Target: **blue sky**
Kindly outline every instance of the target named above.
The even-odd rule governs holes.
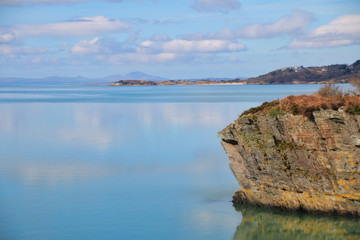
[[[50,75],[97,77],[139,71],[172,79],[218,77],[252,77],[286,66],[316,66],[340,63],[350,64],[360,58],[360,2],[356,0],[293,0],[263,1],[245,0],[14,0],[0,0],[0,77],[45,77]]]

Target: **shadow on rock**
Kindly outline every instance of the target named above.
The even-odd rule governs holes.
[[[316,240],[323,239],[330,240],[337,239],[360,239],[360,218],[352,218],[320,216],[315,216],[307,214],[283,212],[269,209],[265,209],[252,206],[235,206],[235,209],[241,213],[243,217],[241,224],[237,228],[232,240],[250,240],[259,239],[264,240],[299,239]]]

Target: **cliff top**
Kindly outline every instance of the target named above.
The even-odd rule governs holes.
[[[282,115],[286,113],[290,113],[296,115],[302,115],[307,117],[311,117],[314,111],[324,110],[328,109],[337,110],[340,108],[344,108],[345,112],[356,115],[360,115],[360,82],[355,82],[354,85],[358,88],[358,92],[353,91],[345,93],[343,92],[337,87],[331,84],[326,85],[317,92],[312,95],[289,96],[282,99],[264,103],[260,106],[245,111],[241,116],[245,115],[254,114],[260,112],[266,113],[270,116],[274,117],[278,115]]]

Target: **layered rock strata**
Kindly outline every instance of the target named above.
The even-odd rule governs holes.
[[[230,160],[230,167],[242,189],[234,194],[234,203],[247,203],[284,209],[344,215],[360,216],[360,115],[350,115],[341,108],[338,110],[322,110],[313,112],[311,118],[287,113],[271,116],[265,112],[243,115],[219,133],[224,148]]]

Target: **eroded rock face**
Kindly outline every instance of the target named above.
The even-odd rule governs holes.
[[[230,158],[230,167],[239,183],[241,190],[235,193],[234,201],[240,203],[248,203],[265,206],[294,210],[300,210],[312,212],[332,213],[344,215],[360,216],[360,115],[351,115],[340,109],[336,110],[321,110],[313,113],[313,118],[309,118],[299,115],[288,114],[271,117],[264,113],[259,113],[242,116],[219,133],[224,148]]]

